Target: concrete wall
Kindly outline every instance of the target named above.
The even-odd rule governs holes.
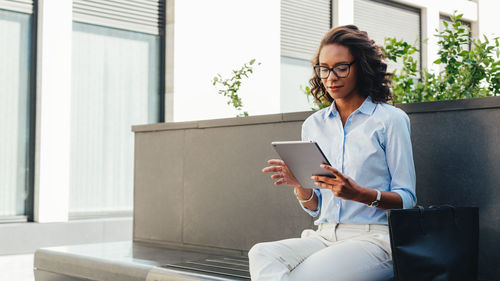
[[[256,242],[299,236],[302,229],[312,226],[313,219],[301,210],[289,187],[273,187],[271,180],[259,171],[266,165],[266,160],[276,156],[269,142],[276,140],[300,140],[300,128],[303,121],[312,112],[303,112],[205,121],[134,126],[136,137],[135,160],[134,237],[135,241],[148,241],[156,243],[210,247],[246,251]],[[500,199],[500,174],[496,172],[500,164],[500,96],[478,99],[399,105],[410,116],[412,127],[412,140],[417,176],[417,193],[420,205],[427,206],[434,204],[452,204],[458,206],[478,206],[480,210],[480,271],[482,280],[493,280],[500,275],[500,247],[496,240],[500,235],[500,209],[498,203]]]
[[[298,236],[304,228],[312,227],[312,218],[300,209],[290,187],[274,187],[270,178],[261,172],[268,159],[277,157],[270,144],[272,140],[297,140],[300,136],[301,123],[311,112],[304,113],[281,114],[244,118],[235,118],[207,121],[180,123],[170,123],[133,127],[136,132],[134,210],[134,239],[140,241],[151,241],[163,243],[197,245],[238,250],[247,250],[256,242]]]

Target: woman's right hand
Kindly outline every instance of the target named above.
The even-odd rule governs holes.
[[[269,162],[267,163],[274,166],[265,167],[261,172],[268,173],[275,173],[271,175],[271,179],[276,180],[273,184],[277,186],[282,184],[291,186],[300,189],[301,187],[299,183],[286,165],[285,162],[279,159],[272,159],[267,161]]]

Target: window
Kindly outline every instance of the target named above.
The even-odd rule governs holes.
[[[312,101],[308,101],[302,90],[309,85],[309,80],[312,76],[312,68],[311,61],[316,52],[320,42],[324,35],[332,27],[332,0],[281,0],[281,30],[280,34],[281,46],[281,73],[280,86],[281,112],[288,112],[309,110],[312,106]]]
[[[280,34],[281,42],[281,56],[305,60],[310,61],[313,57],[319,44],[324,35],[332,26],[332,4],[330,0],[309,0],[305,1],[299,0],[281,0],[281,30]]]
[[[164,15],[163,1],[131,1],[119,2],[99,0],[73,0],[72,74],[70,173],[70,195],[69,206],[70,218],[95,216],[130,215],[133,204],[133,191],[134,135],[131,130],[132,125],[160,122],[163,103],[162,95],[163,57],[162,46]]]
[[[19,220],[24,221],[31,216],[32,209],[32,162],[31,151],[32,147],[31,134],[32,114],[30,110],[32,97],[32,80],[31,76],[32,58],[32,45],[31,41],[32,31],[32,15],[30,14],[0,9],[0,124],[0,220],[15,221]]]
[[[70,215],[109,212],[131,211],[132,207],[133,181],[133,144],[134,136],[130,129],[132,125],[159,122],[160,95],[159,90],[160,71],[159,40],[158,36],[74,22],[73,29],[71,131]]]
[[[409,43],[416,45],[417,48],[421,49],[421,17],[419,9],[392,2],[380,0],[354,0],[354,23],[362,30],[366,31],[368,35],[378,46],[384,46],[384,38],[389,37],[394,37],[398,39],[402,39]],[[388,70],[401,69],[402,65],[391,63],[388,63]],[[420,53],[416,53],[415,56],[420,67],[421,57]]]

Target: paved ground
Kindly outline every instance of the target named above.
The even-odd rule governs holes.
[[[33,266],[33,262],[34,254],[26,254],[24,255],[20,255],[0,256],[0,281],[34,281]]]

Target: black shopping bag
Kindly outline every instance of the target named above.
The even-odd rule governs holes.
[[[477,281],[479,231],[478,208],[474,207],[457,207],[447,206],[424,208],[420,206],[414,209],[400,209],[388,211],[388,217],[395,278],[396,281]]]

